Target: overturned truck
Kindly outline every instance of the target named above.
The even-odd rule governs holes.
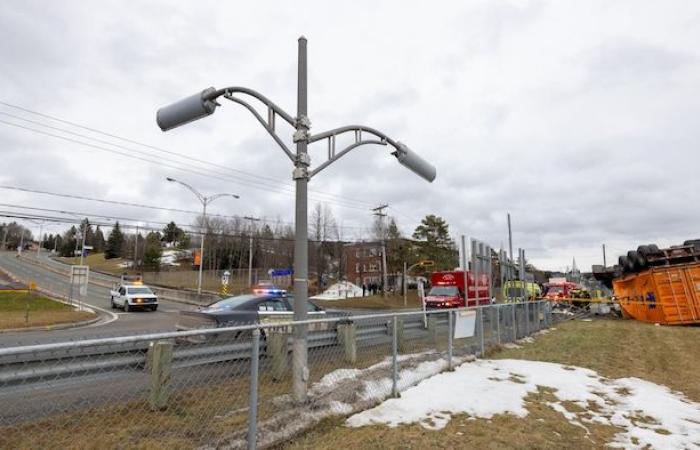
[[[619,263],[613,285],[614,292],[625,314],[640,321],[670,325],[700,324],[700,240],[684,241],[684,244],[661,249],[654,244],[641,246],[619,257]]]

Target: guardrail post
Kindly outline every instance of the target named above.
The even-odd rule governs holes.
[[[257,413],[258,403],[257,399],[258,395],[258,380],[259,358],[260,330],[255,328],[252,335],[252,347],[251,364],[250,381],[249,404],[248,431],[247,441],[249,450],[253,450],[257,448]]]
[[[147,357],[147,365],[150,369],[150,391],[149,402],[151,410],[155,411],[165,409],[167,405],[168,395],[168,387],[170,380],[173,355],[173,343],[168,341],[158,341],[150,344]]]
[[[271,359],[271,376],[274,381],[279,381],[283,380],[288,370],[288,338],[289,334],[283,329],[269,329],[267,333],[267,354]]]
[[[453,333],[454,315],[454,311],[448,311],[448,370],[453,371]]]
[[[357,359],[356,324],[351,321],[338,323],[337,332],[339,342],[344,348],[346,362],[355,363]]]
[[[433,342],[434,343],[438,343],[438,328],[437,323],[438,319],[437,314],[430,314],[427,319],[427,324],[428,334]]]
[[[397,398],[399,397],[398,386],[398,335],[399,324],[398,317],[394,315],[393,319],[392,334],[393,339],[392,340],[392,397]]]

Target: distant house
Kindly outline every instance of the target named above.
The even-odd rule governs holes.
[[[371,283],[381,284],[382,278],[382,247],[380,242],[362,242],[358,243],[346,244],[343,248],[343,259],[345,262],[345,279],[354,283],[359,286],[373,284]]]

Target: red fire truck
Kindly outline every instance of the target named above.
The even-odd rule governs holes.
[[[431,276],[431,288],[425,298],[425,304],[427,309],[470,307],[477,305],[490,304],[488,275],[484,274],[479,275],[478,284],[472,272],[467,271],[467,290],[468,298],[465,302],[465,291],[464,287],[465,283],[464,271],[448,271],[446,272],[434,272]]]

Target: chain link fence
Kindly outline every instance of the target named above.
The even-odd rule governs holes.
[[[341,313],[312,321],[241,325],[229,327],[57,343],[0,349],[0,448],[253,448],[278,444],[327,417],[366,409],[433,375],[487,353],[498,346],[526,337],[552,325],[552,313],[549,302],[510,303],[455,310],[438,310],[350,316]],[[292,395],[292,346],[295,327],[308,328],[307,400],[299,403]]]

